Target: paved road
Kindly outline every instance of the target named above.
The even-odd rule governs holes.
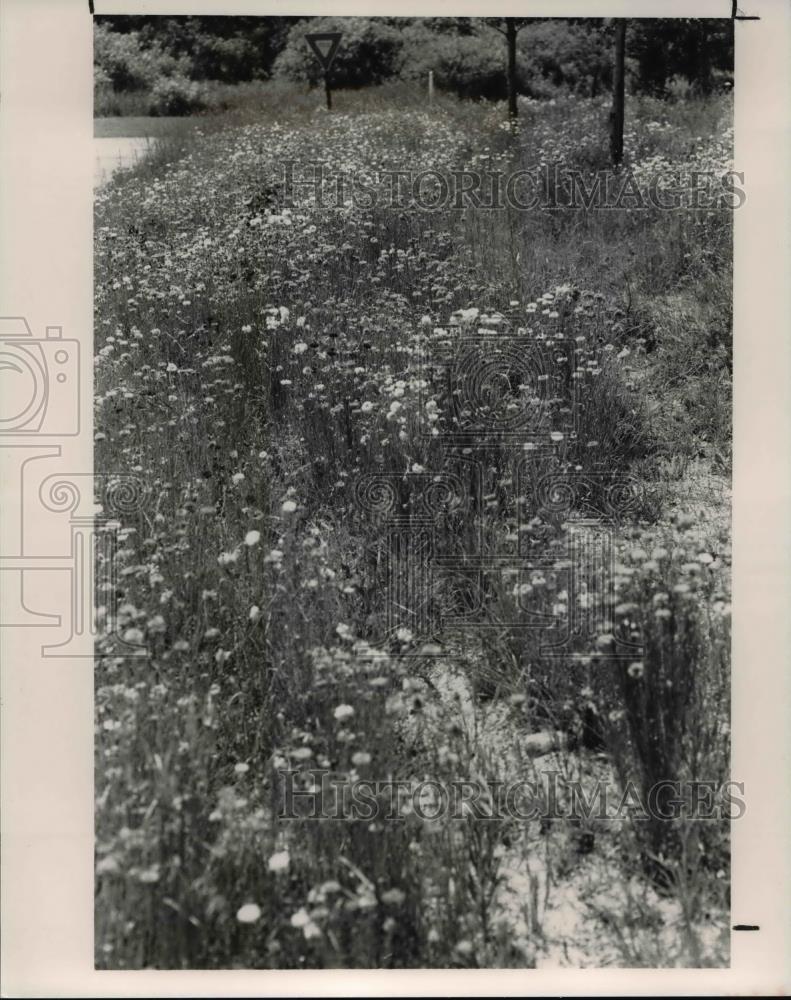
[[[94,186],[98,187],[107,182],[115,171],[121,167],[129,166],[144,155],[154,140],[147,137],[123,138],[94,138],[95,155]]]

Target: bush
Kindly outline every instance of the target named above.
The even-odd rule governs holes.
[[[612,61],[611,42],[604,27],[589,19],[583,25],[572,21],[550,19],[527,25],[518,36],[519,55],[525,89],[532,96],[541,97],[540,90],[550,84],[553,88],[569,90],[575,93],[593,97],[610,86]]]
[[[610,45],[604,28],[551,19],[529,23],[520,30],[517,39],[517,85],[520,93],[536,98],[556,97],[560,91],[595,96],[611,82],[611,58]],[[503,100],[506,96],[506,47],[504,37],[490,24],[476,23],[468,30],[445,31],[441,34],[421,21],[404,26],[405,46],[401,73],[406,78],[424,78],[432,69],[437,86],[465,98]]]
[[[179,76],[157,80],[151,90],[149,114],[156,116],[181,116],[204,110],[206,105],[203,89],[198,83]]]
[[[435,84],[439,89],[452,92],[463,98],[501,100],[506,97],[505,46],[502,38],[492,29],[483,28],[470,35],[452,34],[437,35],[417,23],[405,30],[405,45],[401,74],[404,79],[426,79],[429,71],[433,71]]]
[[[199,35],[192,56],[191,76],[198,80],[208,79],[229,82],[249,81],[257,74],[259,55],[252,41],[243,37],[228,38],[216,37],[208,35]]]
[[[278,57],[273,68],[273,76],[317,85],[323,78],[323,69],[305,39],[306,33],[342,32],[343,36],[331,69],[331,81],[334,87],[353,88],[380,83],[396,74],[399,68],[403,41],[401,32],[378,19],[321,17],[300,22],[291,28],[285,48]]]
[[[94,35],[94,62],[97,81],[111,85],[114,91],[137,91],[150,89],[157,79],[174,75],[183,71],[185,67],[184,60],[176,58],[155,45],[144,47],[137,32],[117,33],[102,25],[96,25]]]

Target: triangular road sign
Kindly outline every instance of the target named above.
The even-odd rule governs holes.
[[[310,46],[314,54],[320,62],[325,73],[328,71],[335,57],[342,36],[342,32],[328,32],[324,33],[314,33],[305,35],[306,40]]]

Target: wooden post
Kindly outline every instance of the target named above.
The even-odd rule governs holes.
[[[610,152],[613,165],[617,167],[621,164],[623,157],[623,151],[625,84],[625,47],[626,19],[620,18],[615,20],[615,46],[613,76],[613,98],[611,116]]]
[[[433,104],[434,94],[434,84],[433,71],[429,69],[428,76],[428,100],[429,104]]]
[[[518,114],[516,68],[516,52],[517,30],[515,18],[505,18],[506,24],[507,56],[507,84],[508,106],[508,115],[511,120],[516,120]]]
[[[329,81],[329,74],[325,71],[324,78],[325,93],[326,99],[326,104],[327,110],[332,110],[332,102],[330,86]]]

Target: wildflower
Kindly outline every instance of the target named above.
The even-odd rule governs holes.
[[[282,850],[271,855],[267,864],[268,870],[276,873],[285,871],[289,868],[290,860],[290,856],[288,850]]]
[[[333,715],[337,721],[342,722],[350,718],[354,715],[354,708],[347,704],[341,704],[335,708]]]
[[[261,609],[256,605],[250,607],[248,618],[254,624],[260,620],[261,616]]]
[[[259,543],[261,536],[259,530],[251,530],[246,533],[244,541],[245,545],[249,547],[253,547]]]
[[[634,679],[638,679],[642,677],[644,672],[644,663],[637,661],[630,664],[627,671],[630,677]]]
[[[243,775],[249,771],[249,764],[241,762],[234,766],[234,772],[239,775]]]
[[[298,342],[293,345],[292,352],[297,355],[301,355],[303,353],[307,350],[308,346],[305,342]]]
[[[147,630],[153,634],[163,634],[166,630],[166,624],[162,615],[154,615],[147,621]]]
[[[257,922],[261,916],[261,909],[256,903],[246,903],[237,911],[236,918],[240,923],[249,924]]]
[[[382,902],[388,905],[400,905],[405,901],[406,897],[405,893],[401,889],[393,888],[382,893],[381,898]]]
[[[350,640],[353,636],[352,630],[347,624],[343,623],[339,623],[336,627],[336,632],[340,638]]]
[[[306,909],[302,907],[291,916],[290,921],[291,926],[295,928],[302,928],[311,922],[310,917]]]
[[[356,767],[367,765],[371,760],[371,755],[366,752],[358,751],[353,754],[351,760],[353,765]]]
[[[232,484],[237,485],[245,480],[245,475],[241,472],[237,472],[232,475]]]
[[[120,867],[116,858],[111,855],[100,860],[95,868],[98,875],[107,874],[116,874],[120,871]]]
[[[281,511],[286,514],[290,514],[296,511],[298,505],[292,500],[287,500],[282,503],[281,507]]]

